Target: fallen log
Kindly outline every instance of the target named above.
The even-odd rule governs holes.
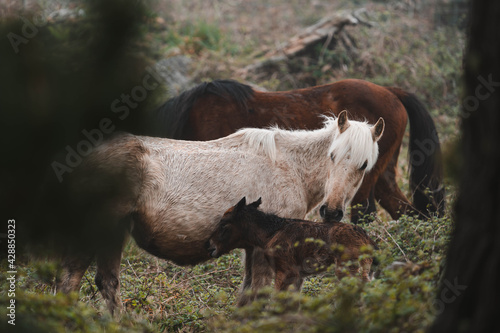
[[[361,14],[366,14],[366,9],[362,8],[355,11],[340,11],[322,19],[313,25],[306,28],[301,32],[291,38],[285,43],[275,48],[265,51],[258,56],[258,60],[254,63],[242,69],[240,74],[245,77],[248,72],[254,72],[265,68],[274,67],[277,63],[310,53],[318,45],[322,45],[322,53],[329,47],[335,37],[343,30],[345,26],[362,24],[370,27],[375,24],[361,17]]]

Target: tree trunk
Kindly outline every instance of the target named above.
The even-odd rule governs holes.
[[[500,41],[497,36],[500,31],[500,1],[496,0],[485,1],[476,0],[471,2],[469,38],[465,56],[465,92],[461,101],[463,114],[462,135],[460,146],[463,164],[459,187],[459,193],[455,206],[455,229],[446,260],[445,274],[434,304],[439,314],[430,331],[435,332],[500,332],[500,171]]]

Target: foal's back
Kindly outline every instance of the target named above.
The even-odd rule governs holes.
[[[283,219],[284,223],[282,227],[267,244],[267,248],[277,270],[295,270],[300,271],[300,275],[305,276],[324,270],[334,263],[339,264],[344,261],[356,261],[361,254],[363,247],[370,246],[377,250],[376,244],[361,227],[351,224],[338,222],[330,223],[323,223],[301,220]],[[372,259],[363,259],[361,263],[363,278],[367,281]],[[352,268],[353,273],[358,268]],[[340,269],[336,273],[340,275]]]
[[[338,222],[328,223],[294,219],[283,219],[282,229],[278,231],[269,243],[269,248],[273,245],[277,245],[285,240],[290,243],[296,244],[296,242],[312,242],[311,239],[322,240],[326,245],[337,244],[351,248],[359,248],[368,244],[377,250],[376,244],[361,227],[353,224]]]

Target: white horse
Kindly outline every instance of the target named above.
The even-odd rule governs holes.
[[[326,221],[340,219],[360,185],[366,171],[371,169],[378,157],[378,142],[384,130],[384,122],[381,117],[373,127],[366,123],[348,120],[346,110],[336,119],[327,117],[323,129],[311,131],[290,131],[276,128],[266,129],[244,129],[218,140],[203,142],[192,142],[121,134],[100,145],[85,160],[76,172],[68,179],[78,196],[94,198],[93,191],[104,188],[107,178],[118,178],[123,186],[107,197],[102,196],[88,207],[98,207],[91,216],[103,215],[107,221],[99,231],[105,233],[104,242],[89,247],[88,253],[68,256],[63,263],[64,270],[58,289],[64,292],[77,290],[82,277],[92,259],[97,258],[96,283],[112,312],[121,305],[119,293],[119,270],[123,244],[129,232],[139,246],[154,255],[181,265],[193,264],[210,259],[206,243],[224,212],[244,196],[250,200],[263,199],[262,211],[289,218],[304,218],[307,213],[322,202],[321,214]],[[244,288],[255,290],[269,283],[271,278],[269,269],[256,254],[246,252]],[[249,301],[241,296],[239,305]]]

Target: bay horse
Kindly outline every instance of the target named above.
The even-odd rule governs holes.
[[[323,128],[315,130],[244,129],[221,139],[209,141],[182,141],[122,133],[111,138],[94,149],[67,178],[72,197],[77,198],[74,211],[79,211],[90,220],[103,220],[98,230],[102,244],[96,244],[97,240],[90,240],[85,253],[69,253],[62,264],[63,270],[57,289],[65,292],[76,291],[83,275],[93,258],[97,258],[96,284],[112,313],[121,303],[119,293],[119,278],[121,254],[125,239],[129,233],[141,248],[158,257],[170,260],[179,265],[192,265],[209,259],[205,244],[226,209],[243,196],[255,199],[261,197],[266,201],[261,208],[265,211],[292,218],[303,218],[312,208],[322,203],[324,219],[335,221],[341,219],[344,211],[359,187],[366,172],[374,167],[378,154],[378,142],[384,130],[384,120],[380,118],[373,127],[366,122],[350,121],[344,111],[336,118],[326,118]],[[264,260],[249,251],[246,255],[243,289],[257,289],[269,283]],[[118,178],[123,186],[111,195],[101,195],[109,188],[108,181]],[[265,272],[254,280],[251,274],[257,270]],[[245,304],[244,296],[239,303]]]
[[[258,209],[262,202],[261,198],[254,202],[247,205],[245,196],[236,205],[231,207],[225,212],[207,244],[207,250],[213,258],[217,258],[236,248],[249,249],[260,248],[274,272],[275,278],[275,290],[280,291],[287,290],[291,285],[299,292],[305,277],[323,272],[331,266],[335,265],[335,273],[340,280],[345,274],[342,269],[345,263],[352,261],[347,267],[350,274],[354,276],[361,271],[361,279],[366,282],[371,280],[370,271],[373,261],[372,257],[360,258],[364,247],[378,249],[376,244],[361,227],[353,224],[340,222],[326,223],[321,223],[298,219],[283,218],[273,214],[265,213]]]
[[[404,213],[411,214],[416,213],[422,217],[435,213],[442,216],[444,209],[444,192],[439,138],[433,121],[425,107],[415,95],[393,87],[383,87],[363,80],[349,79],[325,85],[282,92],[263,92],[252,89],[250,86],[230,80],[219,80],[203,83],[169,100],[152,113],[151,128],[147,129],[147,135],[187,140],[211,140],[228,135],[243,127],[256,127],[261,128],[273,125],[291,129],[316,129],[322,126],[322,115],[337,115],[345,108],[352,119],[363,120],[373,123],[382,116],[386,123],[386,131],[379,144],[380,153],[376,165],[366,176],[361,187],[353,200],[352,221],[356,224],[359,218],[376,211],[375,200],[390,214],[393,219],[397,219]],[[410,126],[409,151],[409,167],[410,188],[413,194],[413,205],[399,188],[396,179],[398,157],[408,119]]]

